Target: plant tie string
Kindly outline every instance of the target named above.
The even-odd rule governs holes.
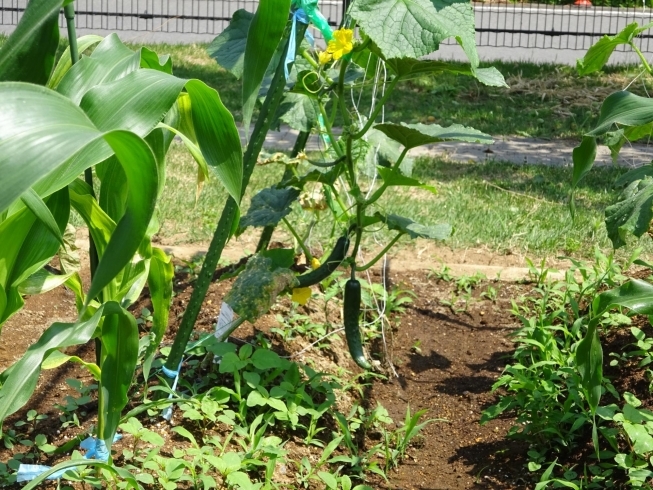
[[[178,365],[178,369],[175,371],[169,369],[162,365],[162,370],[165,376],[170,379],[174,379],[171,389],[174,392],[176,389],[183,361],[183,357]],[[166,421],[170,421],[172,417],[173,405],[165,408],[162,412],[162,418],[166,420]],[[169,393],[168,399],[171,399],[173,397],[173,393]]]
[[[284,74],[287,81],[289,77],[289,71],[288,66],[292,64],[295,60],[297,47],[296,44],[296,28],[297,22],[301,22],[304,24],[309,24],[309,18],[303,9],[299,8],[292,13],[292,23],[286,56],[284,63]],[[313,45],[314,41],[312,35],[307,31],[305,35],[311,45]]]
[[[79,443],[80,449],[87,451],[83,459],[108,462],[110,455],[110,451],[104,440],[90,436]],[[33,480],[43,473],[51,470],[52,467],[45,465],[20,464],[16,476],[18,482],[25,482]],[[45,479],[50,480],[56,480],[62,478],[65,472],[77,469],[75,468],[66,468],[52,474]],[[115,442],[122,438],[122,434],[115,434],[112,441]]]

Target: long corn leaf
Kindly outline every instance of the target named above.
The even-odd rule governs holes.
[[[111,315],[106,317],[102,327],[102,333],[101,338],[103,347],[102,351],[106,354],[101,367],[101,372],[98,420],[98,435],[110,447],[120,420],[120,413],[126,405],[128,400],[127,393],[133,377],[136,366],[138,354],[138,329],[134,317],[125,310],[121,308],[115,310]]]
[[[61,8],[72,0],[65,1],[59,0],[30,0],[18,25],[7,41],[0,50],[0,81],[21,81],[44,85],[50,77],[54,64],[59,38],[58,16]]]
[[[243,66],[243,120],[246,133],[248,133],[255,103],[266,72],[284,32],[290,9],[290,0],[260,0],[257,10],[251,22],[247,37]]]
[[[160,249],[154,247],[151,261],[148,281],[154,313],[153,313],[152,332],[154,335],[144,355],[143,372],[144,377],[147,381],[149,375],[149,371],[156,351],[164,335],[168,325],[169,313],[172,296],[172,280],[174,276],[174,267],[170,258]]]

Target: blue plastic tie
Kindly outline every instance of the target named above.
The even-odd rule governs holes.
[[[109,460],[110,452],[106,445],[105,441],[91,436],[80,442],[79,448],[87,451],[84,456],[85,459],[92,459],[106,462]],[[19,468],[16,475],[18,482],[24,482],[33,480],[43,473],[52,469],[52,467],[45,465],[40,465],[20,464]],[[68,468],[56,472],[46,478],[46,480],[56,480],[62,478],[65,472],[76,469],[77,468]],[[113,440],[115,442],[123,438],[121,434],[115,434]]]
[[[172,379],[173,379],[179,376],[179,368],[175,371],[168,369],[165,365],[163,366],[162,367],[162,371],[167,378]]]
[[[295,60],[297,47],[296,44],[296,25],[298,21],[308,25],[309,23],[309,18],[303,9],[299,8],[293,12],[292,24],[288,47],[284,63],[284,70],[286,81],[289,77],[289,71],[288,66],[292,64]],[[312,46],[313,44],[313,37],[307,31],[306,36]]]
[[[174,380],[171,389],[174,392],[176,389],[183,361],[183,357],[180,362],[176,371],[172,371],[164,366],[162,366],[162,370],[166,377],[170,379],[174,378]],[[173,410],[173,405],[165,408],[162,412],[162,418],[167,421],[171,421]],[[170,393],[167,399],[171,399],[173,397],[173,393]]]

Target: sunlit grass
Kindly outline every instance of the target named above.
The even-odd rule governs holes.
[[[548,138],[577,138],[592,127],[596,121],[601,103],[611,93],[629,86],[629,90],[644,96],[653,87],[646,77],[639,78],[635,84],[629,85],[641,71],[637,67],[629,66],[610,67],[604,72],[580,78],[572,66],[515,62],[494,62],[495,66],[502,72],[510,88],[486,87],[470,77],[443,73],[433,77],[422,76],[400,84],[386,106],[385,116],[387,121],[421,122],[445,125],[459,123],[471,126],[493,135],[515,135]],[[147,46],[160,54],[172,55],[175,74],[183,78],[198,78],[217,90],[228,109],[234,113],[236,121],[241,121],[241,83],[224,69],[220,68],[206,52],[207,44],[148,44]],[[364,115],[369,102],[372,88],[369,79],[363,89],[359,108]],[[59,57],[68,42],[61,38],[58,53]],[[0,46],[7,37],[0,34]],[[130,45],[135,50],[138,45]]]
[[[425,225],[449,222],[456,230],[447,244],[455,249],[480,246],[504,254],[530,254],[534,256],[555,254],[591,257],[596,244],[607,251],[610,247],[603,221],[603,210],[616,199],[619,191],[613,188],[613,181],[626,170],[611,167],[595,168],[581,185],[576,197],[577,215],[572,219],[568,205],[571,177],[571,168],[498,163],[470,164],[431,159],[418,159],[413,175],[435,186],[439,190],[436,195],[421,189],[391,188],[379,202],[377,210],[409,217]],[[215,179],[205,185],[196,205],[195,165],[182,146],[174,143],[169,154],[168,179],[159,209],[162,226],[160,235],[168,241],[183,243],[209,240],[227,196]],[[304,232],[313,220],[317,222],[311,234],[311,245],[320,250],[332,243],[332,233],[339,233],[343,225],[335,225],[327,212],[317,214],[305,211],[296,203],[288,220],[295,224],[300,232]],[[245,213],[252,195],[262,188],[275,184],[284,172],[281,166],[268,165],[255,169],[243,207]],[[366,247],[375,248],[389,240],[395,233],[382,229],[365,242]],[[291,239],[288,232],[281,224],[276,236],[282,241]],[[646,251],[653,251],[650,239],[645,237],[639,241]]]

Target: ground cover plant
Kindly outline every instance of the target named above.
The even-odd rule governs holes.
[[[499,402],[485,410],[482,422],[489,422],[509,410],[517,417],[509,436],[528,442],[529,470],[539,475],[536,488],[650,488],[653,477],[651,465],[650,402],[650,342],[648,338],[653,291],[650,282],[650,266],[646,259],[640,259],[637,252],[626,261],[646,267],[636,278],[629,279],[611,257],[599,256],[595,266],[590,269],[575,261],[564,282],[548,282],[545,270],[536,279],[540,286],[526,304],[514,304],[514,312],[524,326],[515,333],[517,345],[512,361],[492,389],[504,390]],[[574,151],[573,185],[577,186],[593,167],[599,137],[615,156],[626,142],[650,135],[651,122],[650,99],[624,90],[610,95],[602,104],[596,127],[586,133],[580,145]],[[626,188],[605,210],[605,225],[613,247],[618,249],[649,231],[653,211],[650,199],[650,168],[644,167],[630,171],[618,179],[616,185]],[[630,45],[642,58],[641,76],[651,76],[650,66],[634,44],[634,38],[651,27],[631,24],[616,36],[604,36],[578,63],[578,71],[583,75],[601,69],[617,46]],[[642,383],[626,385],[620,379],[624,372],[636,373]],[[603,358],[607,348],[610,357]],[[573,195],[570,209],[574,212]]]
[[[347,413],[332,413],[330,437],[319,418],[335,404],[334,389],[341,388],[310,367],[294,365],[267,347],[237,346],[223,341],[244,321],[252,322],[268,312],[281,294],[292,294],[293,302],[305,304],[318,284],[344,291],[342,323],[351,359],[368,372],[382,364],[364,352],[360,329],[361,303],[371,303],[369,289],[355,275],[367,272],[403,236],[444,240],[452,233],[450,224],[425,225],[386,211],[380,201],[390,187],[432,188],[411,176],[410,148],[446,140],[491,142],[489,135],[457,123],[448,127],[385,121],[383,109],[398,84],[419,74],[462,73],[490,86],[506,86],[497,69],[480,67],[474,43],[473,10],[467,2],[425,3],[419,16],[407,10],[400,31],[384,25],[385,12],[402,6],[386,0],[352,2],[342,26],[333,32],[314,2],[261,1],[255,13],[239,11],[212,51],[218,62],[242,79],[242,119],[248,142],[243,152],[232,114],[224,106],[217,91],[198,80],[185,80],[172,75],[172,60],[145,48],[131,50],[115,36],[74,38],[74,4],[52,0],[32,0],[15,31],[0,49],[0,119],[2,184],[0,238],[3,244],[0,274],[0,321],[4,322],[23,308],[25,294],[37,294],[64,284],[74,292],[78,313],[75,322],[52,324],[17,362],[3,372],[0,390],[0,421],[24,407],[37,385],[40,371],[69,363],[81,363],[97,383],[97,420],[91,436],[80,443],[87,453],[49,468],[34,464],[45,454],[70,450],[52,447],[42,433],[32,443],[21,434],[7,436],[35,449],[12,459],[20,464],[14,478],[32,489],[46,479],[79,481],[83,485],[139,488],[144,484],[166,488],[231,486],[241,488],[274,487],[283,438],[265,433],[269,426],[278,426],[279,435],[305,429],[308,442],[324,448],[318,460],[305,458],[293,474],[297,486],[310,487],[317,480],[328,487],[357,488],[373,473],[382,477],[404,457],[410,442],[425,425],[422,411],[405,411],[404,425],[391,431],[385,427],[393,422],[381,405],[370,410],[353,405]],[[173,291],[174,269],[169,257],[151,243],[159,226],[155,209],[165,183],[167,149],[177,135],[197,162],[197,189],[212,174],[226,190],[226,202],[165,360],[153,361],[166,330]],[[188,345],[227,240],[250,226],[263,229],[255,255],[226,273],[236,277],[225,299],[216,332]],[[278,119],[301,131],[280,182],[255,194],[245,215],[239,207],[269,128]],[[201,437],[180,426],[174,431],[192,446],[161,457],[157,450],[139,451],[140,441],[159,448],[162,440],[134,416],[162,408],[167,421],[175,404],[205,432],[215,422],[234,428],[225,440]],[[320,261],[305,243],[311,227],[287,220],[291,205],[311,185],[321,193],[305,206],[332,223],[332,233]],[[84,288],[67,225],[73,208],[89,229],[90,287]],[[418,60],[454,36],[471,61],[466,65]],[[275,227],[281,223],[290,231],[310,271],[296,274],[296,248],[268,248]],[[394,233],[381,252],[366,263],[359,254],[363,235],[382,228]],[[68,23],[69,48],[54,65],[59,33],[57,19],[62,6]],[[326,143],[318,159],[308,159],[302,152],[309,132],[315,128]],[[111,453],[119,427],[135,441],[122,455],[122,466]],[[309,22],[329,41],[326,50],[317,50],[303,42]],[[137,369],[142,377],[144,402],[125,413]],[[62,351],[95,338],[94,361]],[[137,322],[129,308],[136,303],[147,283],[151,303]],[[383,311],[407,302],[398,292],[387,297],[374,324],[383,325]],[[374,87],[366,107],[349,97],[367,85]],[[179,377],[183,358],[199,355],[202,360],[186,359],[186,369],[200,381],[192,384]],[[38,428],[39,413],[27,412],[28,436]],[[148,388],[153,367],[161,367],[160,386]],[[383,441],[369,447],[364,436],[374,429]],[[80,422],[65,406],[63,425]],[[217,371],[229,384],[207,386]],[[331,276],[340,265],[347,271],[336,283]],[[344,126],[338,134],[332,130],[338,121]],[[70,399],[70,407],[80,406],[80,400]],[[138,325],[151,326],[143,336]],[[243,451],[232,451],[232,439]],[[424,35],[413,39],[416,28]]]

